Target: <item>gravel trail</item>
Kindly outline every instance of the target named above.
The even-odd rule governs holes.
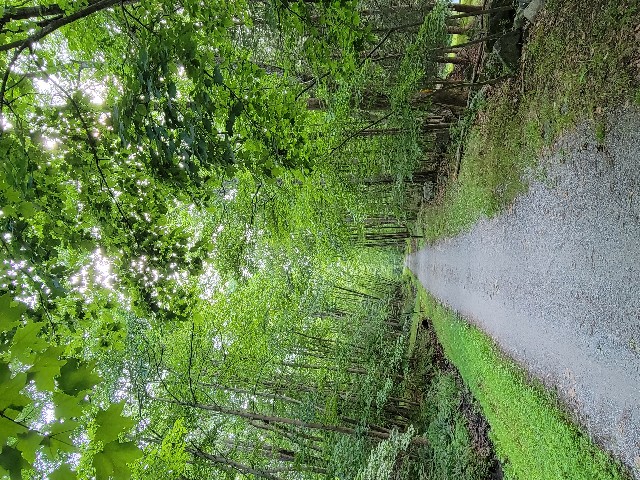
[[[407,264],[431,293],[489,334],[505,352],[548,386],[555,388],[591,436],[631,468],[636,478],[640,480],[640,109],[625,109],[609,116],[605,143],[598,145],[591,126],[585,125],[566,135],[540,163],[546,170],[543,181],[533,181],[528,193],[518,198],[507,212],[493,219],[479,221],[470,232],[426,248],[408,257]]]

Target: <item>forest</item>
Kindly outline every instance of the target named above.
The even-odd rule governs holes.
[[[501,82],[514,72],[499,62],[479,74],[475,51],[502,36],[484,25],[488,14],[514,11],[510,1],[484,5],[430,0],[177,0],[9,0],[0,5],[0,327],[0,474],[11,479],[288,479],[489,478],[494,460],[490,442],[479,449],[466,419],[477,414],[430,333],[415,315],[415,291],[402,275],[405,250],[423,237],[416,224],[419,208],[435,196],[443,176],[456,171],[456,138],[463,134],[470,90]]]

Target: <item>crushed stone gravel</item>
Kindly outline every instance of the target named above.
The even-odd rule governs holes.
[[[593,124],[585,124],[564,136],[539,162],[544,174],[533,175],[528,193],[520,196],[506,212],[494,218],[481,220],[468,232],[425,248],[407,258],[407,265],[432,294],[490,335],[502,350],[549,387],[556,389],[576,419],[596,442],[611,452],[629,467],[636,479],[640,479],[640,109],[626,108],[608,115],[605,141],[597,141]]]

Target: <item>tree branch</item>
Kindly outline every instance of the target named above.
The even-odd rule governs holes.
[[[134,3],[139,0],[128,0],[123,2],[123,0],[100,0],[72,14],[53,21],[41,29],[25,39],[21,40],[17,40],[0,46],[0,52],[7,51],[17,48],[21,53],[26,48],[44,38],[60,28],[76,21],[113,6],[117,4],[128,3]]]
[[[70,93],[51,77],[47,75],[47,80],[51,82],[67,99],[71,104],[76,113],[76,117],[80,122],[85,133],[87,143],[91,152],[94,162],[102,183],[106,189],[115,205],[117,210],[132,236],[135,243],[135,233],[131,224],[113,191],[109,185],[105,174],[100,164],[100,159],[97,147],[96,140],[92,135],[91,130],[81,111],[80,107],[75,99]]]
[[[11,21],[20,20],[25,20],[31,18],[58,15],[64,14],[64,11],[56,3],[48,6],[38,6],[17,8],[13,10],[7,9],[6,13],[0,19],[0,25],[3,25]]]
[[[21,54],[27,48],[31,49],[33,44],[44,38],[60,28],[99,11],[109,8],[117,4],[125,4],[137,2],[139,0],[100,0],[70,15],[52,21],[35,33],[23,40],[17,40],[0,46],[0,52],[9,51],[15,48],[15,52],[8,63],[4,73],[0,87],[0,119],[2,118],[2,114],[7,83],[12,69],[15,65]],[[0,129],[0,137],[2,131]]]
[[[344,146],[347,142],[359,135],[359,133],[372,127],[375,126],[390,117],[394,112],[392,109],[389,113],[377,120],[371,123],[365,127],[355,132],[350,135],[339,144],[335,147],[326,155],[327,157],[332,155],[338,150]]]
[[[279,480],[279,477],[264,471],[255,469],[225,457],[217,455],[213,455],[203,451],[199,448],[193,448],[187,447],[186,450],[195,456],[209,461],[215,464],[219,464],[230,467],[239,472],[246,475],[248,474],[253,475],[259,478],[263,478],[269,480]]]

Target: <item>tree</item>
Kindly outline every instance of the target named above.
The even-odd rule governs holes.
[[[437,2],[420,15],[415,28],[377,24],[352,2],[216,2],[152,0],[91,0],[87,2],[9,3],[0,13],[0,150],[5,160],[0,168],[0,227],[2,259],[0,359],[0,468],[14,479],[24,475],[160,478],[168,469],[187,478],[204,478],[212,472],[236,472],[268,478],[318,478],[332,474],[335,441],[368,451],[411,423],[416,405],[405,398],[404,325],[394,316],[398,286],[385,269],[397,271],[398,248],[411,234],[402,218],[404,187],[428,142],[417,138],[449,124],[420,88],[440,74],[433,53],[447,47],[447,7]],[[374,55],[394,55],[386,49],[392,36],[408,48],[397,69],[383,68]],[[366,274],[376,264],[382,273]]]

